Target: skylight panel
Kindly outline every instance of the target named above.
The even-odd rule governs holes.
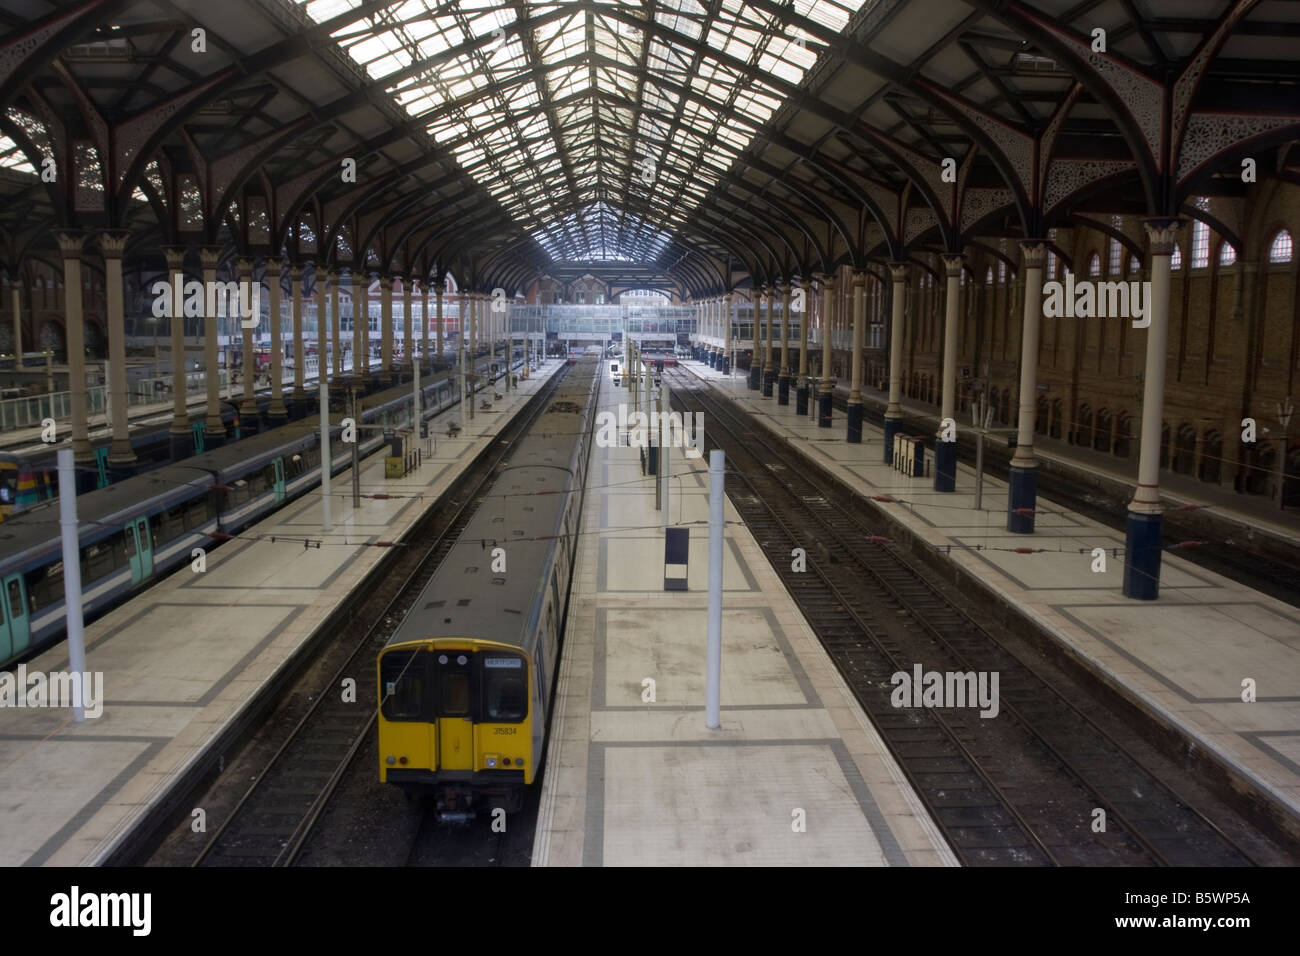
[[[24,152],[20,150],[15,142],[7,136],[0,134],[0,167],[27,173],[35,174],[36,170],[28,160]]]
[[[490,190],[522,224],[553,229],[552,241],[580,253],[613,256],[667,247],[670,237],[606,201],[626,196],[655,221],[677,224],[686,220],[784,100],[786,87],[798,83],[816,60],[816,53],[795,41],[802,30],[785,25],[779,13],[743,0],[723,0],[719,6],[699,0],[663,0],[651,6],[602,0],[582,5],[564,2],[502,4],[496,0],[408,0],[338,30],[348,54],[374,78],[413,74],[385,85],[407,114],[424,119],[432,139],[449,148],[466,173]],[[830,30],[842,31],[860,3],[828,0],[792,0],[792,11]],[[356,7],[361,0],[308,0],[302,8],[319,21]],[[723,59],[755,66],[762,74],[738,79],[739,68]],[[640,21],[652,15],[663,34],[648,35]],[[652,184],[641,181],[646,158],[655,166]],[[540,63],[542,76],[528,75]],[[366,23],[378,32],[365,36]]]
[[[837,32],[842,31],[847,25],[852,12],[861,4],[856,4],[851,8],[843,4],[824,0],[795,0],[794,7],[797,13],[821,25]]]

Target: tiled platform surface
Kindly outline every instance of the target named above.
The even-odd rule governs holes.
[[[333,477],[332,533],[321,532],[321,498],[313,491],[212,552],[202,575],[184,568],[85,628],[87,670],[104,672],[105,703],[101,717],[74,724],[67,709],[0,709],[0,865],[93,865],[106,859],[131,829],[165,794],[385,553],[370,542],[398,539],[435,501],[474,457],[562,363],[553,359],[488,411],[479,410],[456,440],[438,436],[435,453],[402,480],[385,480],[382,452],[362,462],[361,494],[389,493],[393,499],[362,498],[359,510],[351,507],[350,470]],[[27,664],[28,672],[67,669],[66,645],[59,645]],[[454,406],[431,421],[460,419]],[[303,548],[304,537],[324,542],[320,548]]]
[[[1033,536],[1006,533],[1007,484],[985,475],[982,510],[974,511],[974,470],[959,464],[956,493],[935,493],[932,478],[909,478],[882,463],[881,430],[864,423],[862,444],[846,443],[844,414],[837,409],[832,427],[819,429],[812,418],[796,415],[793,389],[788,407],[749,389],[739,373],[733,379],[696,362],[685,362],[682,370],[703,378],[804,454],[865,495],[891,495],[899,504],[870,502],[920,539],[939,548],[950,547],[950,560],[969,575],[966,579],[1013,606],[1072,651],[1109,684],[1217,759],[1234,778],[1289,814],[1292,821],[1300,820],[1300,610],[1164,552],[1160,598],[1152,603],[1122,597],[1123,558],[1109,556],[1105,573],[1092,572],[1092,548],[1124,548],[1123,534],[1072,512],[1041,495]],[[1243,680],[1255,681],[1256,701],[1243,703]],[[1009,550],[1020,547],[1045,548],[1042,553],[1022,554]]]
[[[707,613],[707,466],[677,450],[669,459],[674,481],[669,510],[674,523],[691,528],[689,592],[664,592],[662,512],[655,510],[653,479],[641,477],[637,449],[595,447],[570,607],[534,850],[533,865],[957,865],[954,857],[747,530],[736,523],[726,528],[720,730],[706,729],[704,680]],[[655,680],[655,702],[643,701],[644,679]],[[800,809],[807,829],[795,832]],[[738,520],[728,502],[727,521]]]

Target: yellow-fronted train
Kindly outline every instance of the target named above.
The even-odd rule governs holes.
[[[575,555],[602,364],[596,357],[578,359],[516,447],[462,533],[378,657],[380,779],[414,794],[433,796],[440,820],[459,823],[496,807],[515,813],[540,771],[558,665],[558,655]]]

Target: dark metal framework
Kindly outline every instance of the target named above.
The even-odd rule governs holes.
[[[974,236],[1042,237],[1052,225],[1086,215],[1198,215],[1192,195],[1241,199],[1241,160],[1300,183],[1300,73],[1295,55],[1300,9],[1279,0],[1206,0],[1191,17],[1180,0],[921,0],[647,0],[641,3],[336,0],[234,0],[217,4],[183,0],[0,3],[0,253],[11,272],[28,256],[55,262],[54,235],[61,230],[128,229],[131,254],[157,260],[164,245],[224,246],[228,255],[289,257],[343,268],[435,278],[452,271],[471,287],[520,289],[540,275],[581,268],[668,286],[685,297],[910,257],[914,250],[958,251]]]

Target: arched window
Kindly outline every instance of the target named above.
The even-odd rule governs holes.
[[[1266,495],[1271,493],[1274,479],[1276,452],[1276,447],[1271,443],[1261,449],[1252,449],[1245,454],[1250,466],[1246,474],[1244,491],[1248,494],[1257,495]]]
[[[1137,274],[1140,270],[1140,264],[1136,255],[1130,255],[1128,266],[1128,272],[1131,276]]]
[[[1223,449],[1221,435],[1216,431],[1208,431],[1204,437],[1204,448],[1198,476],[1201,481],[1217,484],[1220,482]]]
[[[1293,243],[1291,235],[1287,230],[1283,229],[1275,235],[1270,245],[1269,258],[1269,263],[1288,263],[1292,260],[1293,250]]]
[[[1209,225],[1197,218],[1193,223],[1191,254],[1191,267],[1194,269],[1207,267],[1209,259]],[[1208,212],[1209,204],[1208,199],[1203,197],[1197,199],[1194,204],[1197,209]]]
[[[1098,411],[1093,447],[1098,451],[1109,453],[1111,449],[1110,442],[1110,434],[1112,422],[1111,412],[1104,408]]]
[[[1006,264],[1005,260],[999,260],[998,269],[998,284],[1004,284],[1006,280]]]
[[[992,266],[989,266],[986,273],[986,285],[993,285],[993,270]]]
[[[1117,457],[1126,458],[1130,457],[1130,446],[1132,435],[1132,419],[1126,412],[1120,412],[1116,433],[1116,439],[1112,451]]]
[[[1108,270],[1108,275],[1115,276],[1119,274],[1122,257],[1122,249],[1121,244],[1118,239],[1113,238],[1110,240]]]
[[[1219,266],[1230,266],[1235,263],[1237,257],[1235,248],[1229,242],[1225,241],[1220,245],[1219,258]]]
[[[1182,255],[1180,247],[1175,243],[1171,257],[1171,270],[1176,271],[1182,269]]]
[[[1178,429],[1172,465],[1173,471],[1180,474],[1192,474],[1195,462],[1196,433],[1194,427],[1189,424],[1183,424]]]
[[[1048,279],[1052,280],[1056,279],[1057,269],[1057,258],[1055,252],[1049,251],[1047,257],[1046,270]]]
[[[1095,253],[1093,253],[1089,261],[1088,270],[1088,275],[1092,277],[1099,276],[1101,269],[1099,256]]]
[[[1085,404],[1079,407],[1077,414],[1077,420],[1074,431],[1074,445],[1087,446],[1091,444],[1092,430],[1092,411],[1089,405]]]

